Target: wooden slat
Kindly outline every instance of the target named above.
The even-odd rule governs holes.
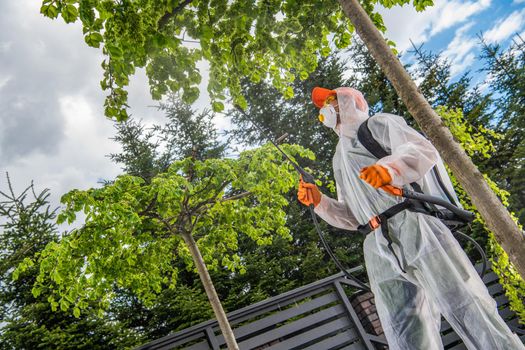
[[[241,340],[252,333],[260,331],[292,318],[311,311],[334,302],[338,300],[337,296],[333,293],[329,293],[307,302],[302,303],[298,305],[276,313],[256,321],[242,326],[234,330],[234,334],[236,338]],[[223,342],[223,337],[218,335],[219,342]]]
[[[511,318],[512,319],[516,317],[516,316],[515,312],[509,309],[510,308],[506,308],[502,310],[498,310],[499,313],[504,320],[507,318]]]
[[[497,294],[501,294],[503,291],[503,287],[498,283],[492,285],[487,287],[488,290],[490,295],[493,296]]]
[[[499,296],[495,298],[494,298],[496,302],[498,307],[504,306],[509,304],[509,301],[505,294],[503,294]]]
[[[160,350],[173,349],[196,340],[202,339],[206,339],[206,335],[202,332],[199,332],[187,337],[180,337],[169,339],[161,338],[153,342],[147,344],[135,350],[139,350],[145,348],[149,350]],[[205,348],[208,349],[210,348]]]
[[[353,350],[362,349],[366,350],[366,348],[362,341],[359,339],[351,336],[351,330],[346,330],[348,331],[343,332],[307,347],[300,350],[329,350],[335,347],[339,347],[343,344],[349,342],[353,342],[352,344],[348,344],[344,349]]]
[[[301,346],[318,339],[326,338],[328,336],[336,333],[342,329],[346,328],[351,324],[347,318],[343,317],[322,325],[322,326],[311,329],[306,332],[298,334],[291,338],[285,340],[268,348],[268,350],[288,350],[296,348],[304,349]],[[353,332],[348,332],[349,336],[357,337],[357,333],[353,327]],[[351,340],[352,338],[348,339]]]
[[[456,332],[451,332],[446,335],[442,337],[442,341],[444,346],[446,346],[461,339]]]
[[[461,344],[458,344],[452,347],[446,349],[449,350],[467,350],[467,348],[464,343],[459,343]]]
[[[233,315],[235,315],[234,319],[230,322],[233,327],[238,324],[273,311],[277,311],[287,307],[288,305],[300,303],[305,299],[310,298],[314,298],[319,294],[323,293],[333,288],[331,284],[324,284],[315,288],[311,288],[305,291],[302,291],[298,294],[294,295],[294,290],[284,293],[266,300],[264,300],[231,313]],[[301,290],[308,286],[307,286],[296,289],[297,290]],[[230,314],[228,314],[228,318],[230,319]],[[315,282],[316,283],[323,282],[321,281]],[[324,280],[330,279],[329,277]],[[334,279],[334,276],[330,277]]]
[[[205,340],[202,342],[200,342],[184,349],[185,350],[211,350],[211,349],[207,341]],[[173,347],[168,348],[171,349],[173,349]]]
[[[499,277],[492,271],[488,272],[490,273],[485,274],[485,275],[482,280],[483,280],[484,284],[487,285],[495,281],[498,281]]]
[[[253,338],[251,338],[239,343],[239,347],[243,349],[249,349],[266,344],[274,340],[316,324],[317,323],[322,323],[332,318],[338,317],[345,311],[341,305],[336,305],[319,312],[305,317],[269,331],[261,334]]]
[[[448,321],[446,319],[442,318],[441,322],[441,326],[440,331],[441,333],[449,331],[452,328]]]
[[[367,350],[365,344],[364,344],[361,342],[356,342],[342,348],[339,350]],[[369,349],[372,350],[374,349]]]

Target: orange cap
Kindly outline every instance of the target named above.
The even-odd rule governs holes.
[[[335,90],[331,90],[324,88],[319,87],[315,87],[312,91],[312,100],[315,106],[321,109],[324,105],[326,100],[329,96],[336,96],[336,92]]]

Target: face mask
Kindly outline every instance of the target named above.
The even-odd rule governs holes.
[[[335,108],[331,104],[320,109],[319,120],[326,126],[333,129],[336,127],[337,123],[337,114]]]

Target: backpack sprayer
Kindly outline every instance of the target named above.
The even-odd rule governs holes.
[[[375,216],[367,223],[359,226],[356,232],[366,235],[381,226],[384,235],[388,236],[388,229],[387,220],[391,217],[402,211],[407,209],[418,212],[429,214],[428,210],[424,208],[424,203],[440,206],[446,208],[451,213],[451,217],[437,217],[445,221],[448,219],[457,220],[464,224],[471,222],[476,217],[473,213],[462,209],[445,200],[418,192],[399,188],[390,185],[386,185],[390,192],[397,196],[405,198],[405,200],[382,213]],[[356,283],[359,288],[370,292],[370,287],[348,272],[337,258],[327,242],[321,229],[314,210],[314,205],[310,204],[308,207],[316,230],[325,249],[338,268],[344,273],[346,277]],[[239,107],[235,106],[245,118],[249,121],[258,129],[261,134],[265,136],[302,177],[303,181],[307,183],[315,184],[315,178],[294,161],[280,148],[278,144],[268,137],[266,132],[243,110]],[[480,275],[482,276],[486,273],[487,258],[482,248],[475,240],[461,232],[455,231],[471,242],[480,253],[483,260],[483,266]],[[391,241],[388,237],[389,243],[389,248],[391,248]],[[404,271],[400,264],[400,269]],[[396,254],[393,255],[398,259]]]

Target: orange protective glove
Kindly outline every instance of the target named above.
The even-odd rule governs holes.
[[[302,176],[299,183],[299,187],[297,196],[299,201],[304,205],[309,206],[313,204],[315,208],[320,202],[321,200],[321,193],[315,184],[307,183],[303,181]]]
[[[395,187],[390,185],[385,185],[381,187],[382,190],[395,196],[403,196],[403,190],[400,188]]]
[[[374,164],[374,165],[361,169],[360,178],[362,179],[372,186],[377,189],[378,188],[391,183],[392,179],[386,168],[380,165]]]

